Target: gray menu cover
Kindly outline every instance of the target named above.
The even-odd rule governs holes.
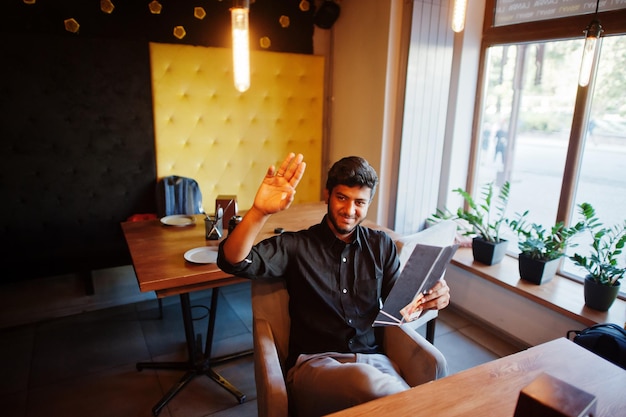
[[[398,279],[384,303],[382,308],[372,326],[401,325],[404,321],[400,311],[414,300],[420,293],[425,292],[432,288],[442,276],[448,264],[458,248],[458,245],[453,245],[441,247],[417,244],[407,262]]]

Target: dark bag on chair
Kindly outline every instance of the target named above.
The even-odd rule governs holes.
[[[157,185],[157,201],[158,217],[173,215],[197,214],[202,212],[202,194],[199,185],[195,179],[173,175],[162,178]]]
[[[572,340],[579,345],[585,348],[611,362],[626,370],[626,330],[615,324],[611,323],[604,323],[592,326],[581,331],[571,330],[567,332],[567,337],[571,340],[571,335],[575,335]]]

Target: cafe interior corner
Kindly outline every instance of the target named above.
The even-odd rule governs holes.
[[[575,221],[577,200],[583,197],[609,209],[611,222],[626,221],[620,203],[626,194],[621,172],[626,166],[626,108],[620,98],[626,95],[626,5],[619,1],[397,0],[7,0],[2,2],[0,99],[2,162],[0,169],[1,206],[0,349],[2,415],[12,417],[66,416],[159,416],[170,417],[257,416],[250,284],[241,280],[207,286],[186,276],[186,290],[161,288],[158,277],[148,283],[138,276],[145,266],[138,251],[153,237],[131,240],[141,224],[154,224],[158,233],[197,233],[202,246],[212,244],[202,216],[218,215],[218,201],[236,201],[235,211],[246,212],[269,165],[279,164],[288,152],[303,153],[308,166],[293,205],[320,203],[327,172],[332,163],[347,155],[361,155],[378,171],[380,181],[367,220],[401,236],[419,235],[429,228],[436,210],[463,206],[459,188],[480,199],[482,183],[511,184],[511,211],[540,213],[542,222]],[[423,325],[416,329],[447,357],[451,375],[374,407],[344,411],[341,415],[377,415],[387,407],[398,415],[433,415],[418,397],[440,382],[450,407],[439,404],[436,415],[511,415],[522,402],[522,389],[539,377],[544,363],[555,387],[583,391],[598,416],[618,416],[626,406],[614,387],[624,388],[626,371],[590,352],[572,351],[572,359],[602,369],[589,378],[566,373],[567,357],[557,358],[556,348],[570,332],[609,322],[626,329],[626,299],[623,286],[609,310],[589,309],[583,298],[583,279],[565,259],[551,282],[537,285],[521,281],[513,239],[501,264],[487,265],[475,262],[467,240],[458,233],[460,247],[444,273],[451,290],[451,305],[438,313],[434,342]],[[214,367],[246,395],[235,398],[209,378],[180,379],[184,372],[139,366],[147,360],[185,360],[205,338],[207,351],[220,356],[247,351]],[[163,222],[163,179],[175,177],[195,179],[201,199],[183,228]],[[493,392],[510,383],[509,393],[496,401],[509,411],[489,414],[491,397],[454,400],[464,380],[475,388],[485,385]],[[593,52],[586,83],[581,82],[590,37],[612,53]],[[197,268],[187,253],[176,254],[181,270]],[[588,192],[583,183],[586,177],[600,178],[598,187]],[[497,148],[504,125],[508,135],[508,148]],[[535,368],[518,370],[542,355]],[[234,42],[246,28],[243,47]],[[589,172],[587,166],[605,168]]]

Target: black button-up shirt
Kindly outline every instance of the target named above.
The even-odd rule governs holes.
[[[348,244],[335,237],[324,218],[321,223],[299,232],[287,232],[267,239],[254,246],[246,260],[236,265],[230,265],[224,259],[221,244],[217,265],[226,272],[239,276],[253,279],[276,278],[284,279],[290,296],[289,309],[291,321],[289,356],[286,367],[291,367],[300,353],[347,352],[373,353],[380,351],[380,341],[376,329],[372,324],[384,300],[389,293],[399,274],[400,265],[395,244],[386,233],[357,225],[353,242]]]

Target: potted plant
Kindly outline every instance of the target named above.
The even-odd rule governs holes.
[[[448,210],[439,210],[432,216],[431,220],[451,219],[464,221],[462,227],[464,236],[472,236],[472,249],[474,260],[490,266],[499,263],[505,255],[508,242],[500,236],[501,226],[507,221],[504,215],[508,203],[510,184],[508,181],[503,184],[496,196],[493,182],[484,185],[481,192],[482,202],[476,202],[470,194],[461,188],[452,190],[462,196],[468,208],[458,208],[455,215]]]
[[[578,266],[583,268],[587,274],[584,281],[585,304],[589,307],[601,311],[607,311],[615,300],[620,288],[620,280],[626,273],[626,266],[618,265],[618,257],[621,253],[626,243],[626,223],[605,227],[596,216],[594,208],[588,203],[583,203],[578,206],[580,214],[584,217],[585,228],[589,231],[592,239],[590,246],[591,253],[587,256],[576,252],[570,259]]]
[[[565,251],[568,246],[575,248],[576,244],[570,244],[573,237],[585,228],[585,223],[581,221],[571,227],[565,227],[564,222],[558,222],[549,229],[540,224],[534,223],[530,224],[526,222],[528,210],[515,219],[507,222],[512,231],[518,235],[518,247],[520,251],[518,259],[518,265],[521,279],[537,284],[547,283],[554,277],[558,268],[560,258],[565,256]]]

